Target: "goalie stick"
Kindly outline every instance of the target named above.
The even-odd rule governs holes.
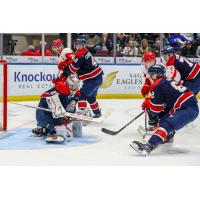
[[[110,130],[105,128],[102,128],[101,131],[107,134],[112,135],[116,135],[126,128],[128,126],[137,119],[143,114],[144,114],[145,111],[144,111],[139,114],[129,122],[121,128],[119,130],[115,131]]]
[[[63,116],[69,117],[80,120],[94,122],[99,123],[103,121],[99,118],[94,118],[86,116],[73,113],[68,112],[64,112],[60,117],[65,117]],[[29,105],[27,105],[19,103],[13,102],[9,102],[9,103],[18,105],[31,108],[43,110],[49,112],[53,112],[49,109],[40,107]]]

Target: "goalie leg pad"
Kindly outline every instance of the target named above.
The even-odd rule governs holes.
[[[57,92],[56,94],[55,94],[52,96],[46,98],[47,103],[49,108],[52,112],[52,114],[54,118],[58,118],[62,116],[63,116],[63,115],[66,111],[63,106],[59,98],[59,96]]]
[[[56,144],[62,143],[66,141],[68,142],[72,140],[73,138],[72,122],[69,123],[64,125],[55,126],[55,132],[52,133],[48,135],[46,139],[44,140],[48,143],[58,143]]]
[[[73,128],[72,126],[73,130],[73,137],[82,137],[82,122],[80,121],[73,121]]]

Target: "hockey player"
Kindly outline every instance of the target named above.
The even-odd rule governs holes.
[[[32,131],[35,135],[40,136],[47,136],[45,140],[48,143],[63,143],[67,138],[67,141],[71,139],[73,135],[72,130],[72,121],[68,118],[62,115],[65,111],[70,112],[75,112],[76,104],[80,96],[79,85],[79,81],[75,75],[71,75],[66,78],[62,76],[53,81],[56,86],[42,94],[38,107],[49,109],[52,111],[50,112],[39,109],[38,108],[36,112],[37,128],[33,129]]]
[[[143,54],[142,61],[143,69],[145,80],[144,84],[141,90],[141,93],[143,96],[144,97],[148,96],[150,87],[151,87],[151,83],[149,78],[148,77],[147,70],[148,72],[149,67],[157,65],[162,65],[166,70],[166,74],[167,78],[172,79],[178,82],[180,81],[180,73],[176,70],[174,66],[169,66],[167,67],[161,63],[158,63],[156,60],[156,56],[154,52],[153,51],[149,51]]]
[[[184,86],[188,87],[195,95],[199,92],[200,88],[200,64],[193,62],[186,58],[175,54],[175,51],[173,47],[166,46],[162,51],[164,58],[166,62],[166,66],[170,68],[170,67],[174,67],[176,70],[174,71],[174,75],[175,77],[178,71],[180,74],[180,79],[181,79],[180,83]]]
[[[86,47],[86,40],[82,38],[80,38],[76,40],[76,47],[77,51],[75,53],[75,58],[72,63],[68,66],[70,67],[64,69],[64,73],[68,73],[69,74],[73,73],[77,73],[80,80],[82,80],[83,84],[80,90],[81,94],[80,100],[78,103],[78,107],[83,110],[87,107],[87,105],[86,100],[90,105],[91,109],[93,112],[93,118],[97,118],[101,117],[101,111],[99,107],[99,104],[96,98],[98,91],[99,88],[102,83],[103,77],[103,72],[102,68],[98,65],[91,54]]]
[[[78,103],[78,108],[82,110],[84,114],[87,106],[87,102],[89,103],[92,110],[95,118],[101,117],[101,111],[99,107],[99,105],[96,99],[97,93],[99,88],[102,83],[103,70],[101,68],[96,62],[91,54],[87,49],[86,46],[86,40],[81,38],[76,40],[76,47],[77,51],[75,52],[75,56],[73,53],[69,54],[64,53],[64,57],[63,55],[63,47],[64,49],[62,42],[58,39],[53,42],[52,49],[58,54],[59,58],[58,68],[63,71],[63,75],[67,76],[73,73],[77,73],[78,74],[78,78],[83,81],[83,84],[80,91],[81,93],[80,101]],[[64,60],[67,59],[67,62]]]
[[[59,59],[58,60],[58,69],[63,72],[64,69],[70,65],[75,57],[75,55],[73,51],[69,48],[64,48],[62,41],[59,39],[57,39],[53,41],[52,46],[52,50],[57,54]],[[68,76],[68,74],[65,75]]]
[[[140,154],[146,156],[160,144],[164,143],[171,139],[175,133],[175,131],[179,130],[185,126],[189,123],[196,119],[199,113],[199,109],[197,103],[197,101],[193,93],[186,87],[180,85],[173,80],[168,80],[165,75],[167,70],[162,66],[153,66],[148,69],[149,80],[153,82],[152,86],[151,84],[150,92],[153,97],[145,99],[145,100],[142,106],[144,110],[145,109],[153,116],[159,116],[160,120],[159,122],[159,126],[154,133],[150,138],[147,143],[142,143],[138,141],[134,141],[129,145]]]
[[[180,75],[174,67],[175,66],[167,67],[162,64],[163,63],[158,63],[156,60],[156,56],[154,52],[150,51],[147,52],[143,54],[142,61],[143,69],[145,80],[144,84],[141,90],[141,95],[142,93],[143,97],[148,98],[148,93],[149,95],[150,88],[153,83],[151,79],[148,76],[148,69],[153,66],[163,66],[165,69],[167,78],[172,79],[178,81],[180,81]],[[151,134],[158,126],[158,117],[149,115],[149,118],[148,123],[149,127],[144,131],[147,131],[148,134]],[[177,73],[174,73],[175,72]]]

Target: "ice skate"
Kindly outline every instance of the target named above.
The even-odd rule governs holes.
[[[155,147],[153,144],[149,143],[144,143],[144,144],[138,141],[133,141],[130,145],[131,147],[141,155],[144,156],[148,156],[150,153]]]

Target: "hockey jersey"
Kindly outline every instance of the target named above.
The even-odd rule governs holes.
[[[77,73],[80,80],[85,80],[94,78],[98,78],[98,76],[102,76],[103,75],[103,71],[102,69],[95,60],[91,53],[86,49],[86,48],[78,50],[75,54],[75,58],[72,63],[72,64],[69,65],[69,68],[72,73]]]
[[[200,64],[193,62],[186,58],[175,54],[175,55],[172,56],[166,64],[169,67],[174,66],[176,70],[174,72],[174,77],[176,74],[178,70],[179,74],[180,72],[181,80],[190,80],[195,78],[200,72]]]
[[[181,79],[180,73],[177,71],[173,65],[168,66],[168,67],[164,65],[161,63],[157,63],[156,66],[162,65],[165,68],[166,72],[166,77],[169,79],[176,80],[174,81],[179,82]],[[144,71],[145,82],[144,83],[142,89],[141,87],[141,92],[144,97],[148,95],[151,85],[151,81],[149,79],[146,71]]]
[[[177,82],[173,80],[167,80],[167,79],[162,77],[162,78],[157,79],[151,87],[150,89],[151,97],[148,107],[152,115],[157,115],[161,112],[163,111],[168,112],[172,115],[176,110],[195,104],[197,104],[197,101],[192,92],[185,87],[177,84]]]

